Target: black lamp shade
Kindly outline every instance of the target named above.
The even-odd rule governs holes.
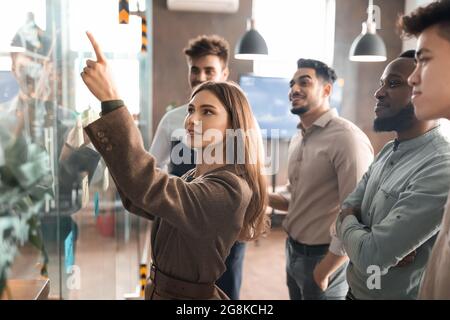
[[[386,61],[386,48],[384,43],[380,36],[375,33],[368,33],[361,33],[354,41],[350,49],[350,60],[355,61],[367,62],[370,61]]]
[[[265,41],[259,32],[254,29],[251,29],[246,32],[238,42],[235,48],[235,57],[238,59],[246,59],[250,60],[255,59],[259,55],[268,55],[268,49]]]

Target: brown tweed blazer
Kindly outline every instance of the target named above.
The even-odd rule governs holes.
[[[225,260],[241,229],[243,222],[243,218],[253,193],[244,179],[238,175],[232,164],[210,172],[189,182],[177,177],[172,177],[156,168],[154,157],[145,150],[141,135],[126,107],[120,107],[87,126],[85,130],[97,150],[103,157],[115,182],[125,208],[129,211],[145,218],[155,219],[152,235],[152,251],[154,262],[163,273],[174,278],[195,283],[214,283],[225,270]],[[221,298],[217,292],[214,298]]]

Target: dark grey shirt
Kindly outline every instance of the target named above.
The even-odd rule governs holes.
[[[416,299],[421,278],[441,223],[444,207],[450,186],[450,144],[437,127],[421,136],[401,143],[394,149],[394,142],[388,143],[381,151],[354,191],[344,200],[343,207],[361,207],[361,223],[353,216],[348,216],[342,221],[337,221],[336,228],[338,237],[342,240],[346,251],[351,260],[347,272],[347,279],[354,296],[359,299]],[[414,250],[417,254],[413,262],[401,267],[396,264]],[[377,278],[378,271],[384,274]]]

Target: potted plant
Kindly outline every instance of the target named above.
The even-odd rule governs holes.
[[[48,257],[43,244],[41,232],[39,215],[43,209],[44,203],[53,198],[52,186],[53,182],[49,162],[48,152],[42,147],[25,139],[22,135],[16,136],[7,130],[7,125],[0,124],[0,297],[6,289],[8,274],[19,246],[29,242],[41,251],[43,261],[40,275],[47,276],[47,269]],[[8,118],[4,120],[14,121]]]

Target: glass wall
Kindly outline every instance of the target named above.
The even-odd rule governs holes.
[[[79,75],[87,58],[95,59],[85,33],[88,29],[94,34],[110,61],[121,94],[142,131],[147,148],[151,109],[150,77],[151,73],[151,52],[142,52],[142,17],[151,17],[151,1],[129,1],[131,13],[128,24],[119,24],[118,0],[17,0],[8,2],[8,14],[2,18],[0,40],[0,292],[3,298],[15,299],[14,281],[21,281],[25,286],[31,279],[50,279],[50,299],[122,299],[139,293],[139,264],[147,258],[148,223],[125,212],[117,195],[115,187],[103,162],[83,132],[82,125],[96,118],[100,110],[100,104],[85,87]]]

